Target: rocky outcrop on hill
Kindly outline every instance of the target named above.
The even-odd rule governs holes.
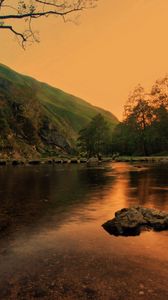
[[[76,142],[79,131],[87,125],[96,114],[101,113],[112,129],[118,122],[117,118],[109,112],[94,106],[85,101],[46,84],[38,81],[30,77],[20,74],[1,64],[0,65],[0,159],[27,159],[54,156],[58,156],[64,154],[73,154],[76,146]]]

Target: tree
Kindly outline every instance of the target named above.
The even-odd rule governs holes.
[[[38,41],[37,34],[32,28],[33,21],[39,18],[46,17],[53,15],[58,17],[62,17],[64,21],[67,21],[67,16],[71,14],[78,13],[84,9],[91,8],[95,6],[98,0],[23,0],[14,1],[8,0],[0,0],[0,30],[7,30],[13,33],[17,37],[23,48],[24,48],[27,41]],[[20,26],[18,30],[16,21],[21,21],[21,20],[25,21],[26,29],[22,31]]]
[[[143,101],[146,97],[146,95],[143,87],[142,87],[139,83],[129,95],[128,99],[124,107],[124,119],[128,119],[126,118],[133,113],[133,110],[143,98]]]
[[[148,136],[149,128],[153,120],[153,111],[151,106],[150,105],[150,99],[149,95],[145,93],[144,88],[139,85],[138,85],[128,99],[127,103],[125,107],[125,119],[124,121],[125,125],[129,131],[129,135],[130,135],[132,139],[132,143],[137,146],[136,147],[138,152],[144,154],[144,155],[148,155]]]
[[[153,107],[153,122],[151,128],[151,135],[152,139],[151,141],[152,149],[156,152],[166,152],[168,149],[168,75],[167,75],[162,78],[156,81],[152,87],[151,92],[151,104]]]
[[[163,106],[168,110],[168,75],[166,75],[166,76],[156,81],[152,87],[151,92],[151,100],[152,104],[155,108],[159,108],[160,106],[164,107]]]
[[[146,93],[143,88],[139,84],[130,95],[127,102],[126,102],[124,114],[124,119],[115,129],[113,135],[113,140],[112,142],[114,150],[120,152],[121,154],[142,155],[147,155],[161,153],[167,153],[168,149],[168,75],[161,79],[156,81],[154,85],[152,86],[151,93]]]
[[[99,159],[101,155],[106,153],[110,138],[110,131],[107,122],[106,122],[101,114],[97,114],[88,125],[86,128],[82,129],[79,133],[78,144],[78,148],[79,146],[80,150],[86,153],[88,157],[97,156]]]

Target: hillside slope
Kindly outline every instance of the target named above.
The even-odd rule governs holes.
[[[75,145],[79,130],[86,126],[96,114],[101,113],[112,128],[118,123],[117,118],[109,112],[94,106],[85,101],[56,88],[52,87],[47,84],[40,82],[30,77],[22,75],[1,64],[0,65],[0,157],[32,157],[44,155],[54,155],[60,153],[71,153]]]

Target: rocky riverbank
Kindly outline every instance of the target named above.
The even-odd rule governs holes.
[[[168,156],[116,156],[118,157],[114,157],[113,160],[117,162],[157,162],[155,163],[164,162],[168,162]]]
[[[0,159],[0,166],[4,166],[11,165],[15,166],[20,165],[30,165],[51,164],[76,164],[85,163],[92,164],[104,162],[119,162],[142,163],[168,163],[168,156],[150,157],[134,157],[123,156],[119,157],[102,157],[100,161],[98,159],[94,157],[89,159],[85,158],[75,157],[50,157],[46,158],[22,159],[9,159],[11,158],[4,159]]]
[[[28,160],[29,159],[0,159],[0,166],[4,166],[11,165],[15,166],[22,165],[31,165],[50,164],[80,164],[85,163],[92,164],[104,162],[109,162],[113,161],[113,159],[109,157],[110,158],[103,158],[100,160],[99,160],[96,158],[90,158],[90,159],[74,157],[68,158],[49,158],[51,157],[43,159],[42,157],[40,160],[40,158]]]

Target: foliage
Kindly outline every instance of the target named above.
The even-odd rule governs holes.
[[[88,126],[83,129],[79,132],[78,145],[79,149],[87,154],[88,157],[96,156],[100,157],[101,155],[106,153],[108,151],[108,147],[110,140],[110,131],[107,123],[101,114],[97,114],[91,121],[88,125]]]
[[[113,138],[112,146],[114,150],[120,152],[121,154],[138,155],[148,155],[166,151],[168,150],[168,77],[166,76],[161,79],[156,81],[152,88],[150,93],[145,93],[144,89],[139,85],[136,87],[129,97],[127,102],[125,106],[124,116],[124,120],[118,125],[114,131]]]

